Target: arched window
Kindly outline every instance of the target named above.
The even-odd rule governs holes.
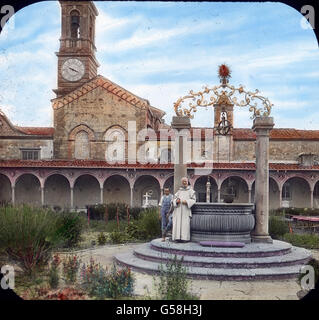
[[[77,39],[80,38],[80,19],[79,12],[75,10],[73,10],[70,15],[71,15],[71,38]]]
[[[111,163],[116,163],[116,162],[120,163],[125,161],[125,133],[123,128],[123,130],[120,128],[114,127],[107,130],[104,137],[105,141],[107,142],[105,156],[106,161],[110,162]]]
[[[89,29],[89,35],[91,40],[93,41],[94,37],[93,32],[93,20],[94,22],[93,17],[94,16],[90,16]]]
[[[76,135],[75,140],[75,150],[74,155],[75,159],[89,159],[90,155],[90,142],[89,137],[87,132],[83,131],[79,131]]]

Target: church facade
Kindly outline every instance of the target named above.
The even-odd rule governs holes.
[[[117,202],[123,202],[131,206],[141,206],[145,200],[144,196],[147,192],[152,195],[149,201],[156,206],[165,187],[173,189],[174,153],[174,131],[163,120],[165,112],[151,105],[149,101],[136,95],[98,74],[99,64],[95,56],[95,23],[98,12],[93,2],[61,1],[61,27],[60,48],[57,54],[57,87],[54,91],[57,97],[51,101],[54,116],[53,127],[21,127],[13,125],[4,113],[0,111],[0,202],[25,203],[81,209],[90,204]],[[187,138],[192,147],[188,160],[188,171],[189,181],[195,190],[198,201],[206,201],[206,185],[209,180],[211,186],[210,202],[221,202],[227,190],[231,190],[236,202],[252,202],[254,198],[255,160],[255,135],[251,128],[233,128],[234,109],[230,102],[224,101],[214,107],[214,128],[192,128]],[[319,208],[319,130],[277,129],[270,132],[270,178],[269,182],[270,208],[288,207]],[[226,114],[232,129],[225,135],[219,134],[217,129],[222,113]],[[205,159],[209,174],[201,174],[200,165],[193,159],[198,154]],[[195,141],[199,149],[194,150]]]

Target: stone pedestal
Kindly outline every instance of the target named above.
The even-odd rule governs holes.
[[[181,177],[187,177],[187,161],[186,157],[187,151],[187,131],[191,127],[189,118],[185,116],[174,116],[171,125],[174,130],[175,128],[175,133],[174,156],[175,159],[174,164],[174,195],[181,185]]]
[[[256,208],[255,219],[255,227],[252,233],[252,242],[261,242],[272,243],[272,240],[268,233],[269,215],[269,133],[274,125],[272,117],[256,117],[253,124],[253,129],[256,133],[256,169],[255,192],[255,204]]]

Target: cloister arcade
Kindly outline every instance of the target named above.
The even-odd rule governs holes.
[[[44,205],[51,206],[58,206],[68,208],[83,209],[86,205],[102,203],[121,202],[131,206],[142,206],[145,200],[144,194],[149,191],[151,195],[149,201],[151,205],[157,205],[165,187],[173,188],[173,169],[94,169],[88,168],[82,169],[22,168],[4,169],[0,170],[0,200],[16,204],[27,203],[38,206]],[[293,171],[289,172],[270,171],[269,188],[269,194],[270,210],[283,206],[298,207],[319,208],[319,175],[311,172],[302,173]],[[209,179],[211,193],[210,202],[223,202],[223,196],[231,190],[234,196],[234,202],[254,202],[255,186],[254,179],[255,173],[251,170],[213,170],[209,176],[197,176],[193,174],[194,170],[189,169],[189,180],[196,193],[197,201],[206,202],[206,184]]]

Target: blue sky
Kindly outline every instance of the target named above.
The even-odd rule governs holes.
[[[149,100],[153,106],[163,109],[166,113],[165,120],[170,124],[173,113],[173,103],[181,96],[187,94],[190,89],[199,90],[205,85],[212,86],[218,84],[217,68],[220,63],[227,63],[232,69],[231,84],[237,85],[242,84],[249,90],[259,89],[274,105],[272,114],[276,127],[291,127],[303,129],[319,129],[319,55],[317,43],[313,30],[302,28],[301,21],[302,15],[291,7],[278,3],[233,3],[133,2],[96,2],[95,4],[100,12],[97,18],[97,58],[100,64],[99,73],[136,94]],[[60,27],[60,10],[58,1],[49,1],[31,5],[16,13],[12,25],[5,26],[4,33],[0,35],[0,107],[9,117],[14,124],[25,126],[52,126],[52,112],[50,100],[55,97],[52,89],[56,88],[57,70],[57,58],[55,54],[59,47]],[[192,126],[213,126],[213,110],[200,109],[192,121]],[[235,127],[252,127],[249,110],[236,108],[234,117]]]

